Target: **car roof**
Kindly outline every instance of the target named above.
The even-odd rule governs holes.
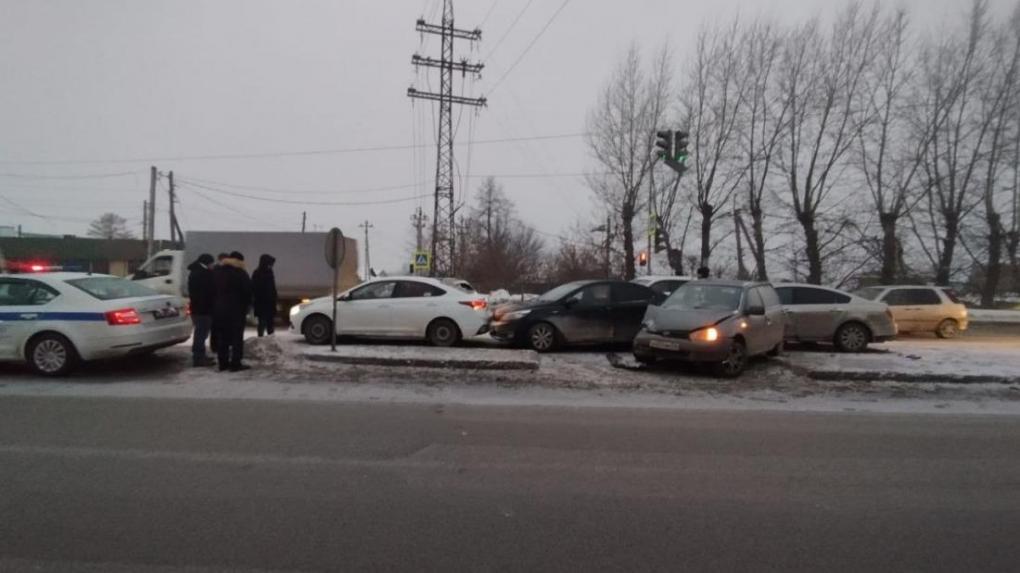
[[[644,275],[635,278],[632,282],[656,282],[670,280],[677,280],[690,281],[697,280],[693,277],[684,275]]]
[[[823,285],[819,285],[808,283],[785,283],[777,283],[773,284],[774,288],[787,287],[795,287],[818,288],[832,291],[845,292],[844,290],[839,288]]]
[[[914,289],[938,289],[943,290],[948,289],[952,290],[954,288],[950,286],[924,285],[875,285],[871,287],[863,287],[866,288],[871,288],[887,290]]]
[[[727,279],[700,279],[687,284],[695,284],[709,286],[714,286],[737,287],[744,288],[758,286],[771,286],[769,283],[757,281],[747,281]]]
[[[17,278],[41,280],[45,282],[49,281],[54,282],[60,282],[75,279],[92,277],[115,278],[122,278],[110,275],[93,273],[77,272],[43,272],[41,273],[26,273],[2,275],[3,278]]]

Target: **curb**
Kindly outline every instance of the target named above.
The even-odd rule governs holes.
[[[354,365],[388,366],[434,368],[486,370],[539,370],[539,361],[515,360],[476,360],[454,359],[369,356],[354,356],[311,354],[304,354],[303,358],[312,362],[335,363]]]
[[[788,360],[784,358],[780,362],[794,373],[819,381],[884,381],[914,383],[984,384],[1001,384],[1005,385],[1020,384],[1020,377],[985,375],[918,373],[854,370],[850,371],[830,370],[819,370],[793,364]]]

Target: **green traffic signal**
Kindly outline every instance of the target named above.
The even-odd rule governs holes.
[[[675,161],[685,163],[689,155],[688,147],[689,145],[689,133],[685,131],[676,131],[674,134],[674,141],[672,157]]]

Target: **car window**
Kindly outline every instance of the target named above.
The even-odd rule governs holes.
[[[761,296],[757,288],[748,289],[747,300],[744,308],[750,308],[759,307],[764,308],[765,306],[764,301]]]
[[[99,300],[112,300],[152,296],[159,295],[156,291],[145,286],[115,277],[87,277],[89,278],[76,279],[65,281],[70,285],[82,291]]]
[[[885,297],[883,301],[892,306],[931,305],[937,305],[942,303],[941,299],[933,289],[927,288],[920,288],[916,289],[896,289],[889,292]]]
[[[846,304],[850,302],[850,297],[836,292],[825,289],[808,287],[793,287],[793,300],[792,304],[797,305],[824,304]]]
[[[860,297],[869,300],[876,300],[883,291],[885,289],[882,287],[870,287],[859,290],[855,294]]]
[[[602,306],[610,304],[611,300],[611,285],[607,284],[595,284],[583,288],[578,291],[567,300],[570,301],[576,301],[575,304],[581,307]]]
[[[412,281],[399,281],[396,285],[393,298],[410,298],[433,297],[443,296],[447,292],[439,288],[422,282]]]
[[[676,290],[664,303],[663,308],[679,310],[703,310],[707,309],[736,311],[740,306],[743,294],[743,288],[732,286],[706,285],[696,281],[687,283]]]
[[[792,287],[781,287],[775,289],[778,296],[782,305],[786,305],[788,306],[794,304],[793,289]]]
[[[963,304],[962,300],[959,297],[955,290],[946,288],[940,289],[946,296],[950,301],[956,304]]]
[[[582,284],[574,281],[556,287],[542,294],[537,300],[544,302],[556,302],[569,295]]]
[[[613,301],[619,303],[634,302],[647,302],[655,296],[654,290],[647,287],[631,283],[612,284]]]
[[[767,308],[772,308],[782,305],[778,294],[774,288],[766,286],[758,287],[759,292]]]
[[[391,298],[395,289],[396,283],[392,281],[372,283],[362,287],[352,292],[350,296],[350,300],[355,301]]]
[[[45,284],[34,280],[12,279],[0,279],[0,306],[42,306],[59,296],[59,292]]]

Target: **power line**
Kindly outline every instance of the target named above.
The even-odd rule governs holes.
[[[313,190],[283,189],[279,188],[235,184],[191,177],[186,178],[178,178],[177,183],[197,182],[196,183],[243,190],[262,191],[267,193],[286,194],[332,195],[345,194],[375,193],[413,188],[421,186],[424,182],[372,188],[340,190],[327,190],[323,189]]]
[[[558,16],[570,2],[572,0],[564,0],[564,1],[539,32],[532,40],[513,63],[493,85],[489,91],[490,95],[495,90],[511,72],[513,71],[552,24]]]
[[[41,165],[102,164],[154,162],[231,160],[330,155],[408,150],[417,147],[432,147],[431,143],[417,145],[400,145],[356,147],[314,150],[200,155],[103,159],[69,160],[0,160],[0,164]],[[527,140],[532,141],[574,138],[586,136],[585,132],[574,133],[543,135],[520,138],[500,138],[474,141],[474,144],[496,144]],[[464,145],[462,142],[454,145]]]
[[[494,45],[483,59],[488,61],[498,48],[499,48],[515,27],[532,4],[535,0],[529,0],[520,11],[507,29]]]
[[[418,195],[396,199],[387,200],[352,202],[303,201],[299,200],[276,199],[224,190],[211,187],[192,182],[186,184],[182,183],[177,186],[182,187],[189,188],[194,191],[196,187],[206,191],[236,197],[265,202],[281,204],[302,205],[335,206],[361,206],[393,204],[418,200],[422,197]]]
[[[54,176],[34,174],[10,173],[0,173],[0,177],[5,177],[35,180],[72,180],[112,178],[139,175],[142,171],[131,171],[129,172],[91,174],[83,174]]]

